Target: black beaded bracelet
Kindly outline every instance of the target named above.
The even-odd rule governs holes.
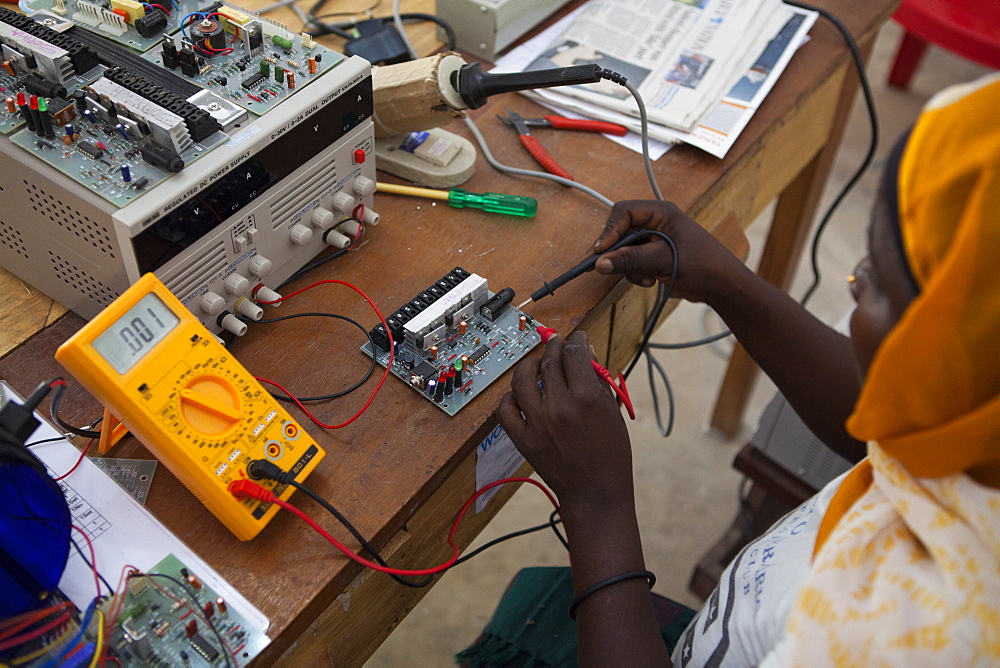
[[[650,591],[656,583],[656,576],[650,571],[642,570],[640,571],[632,571],[613,576],[590,586],[573,599],[569,608],[569,616],[575,620],[577,606],[587,597],[603,588],[629,579],[642,578],[646,578]]]

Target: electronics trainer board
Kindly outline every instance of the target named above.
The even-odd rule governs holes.
[[[244,298],[263,288],[268,299],[278,296],[271,290],[330,246],[343,247],[352,241],[338,226],[357,211],[368,225],[379,221],[371,206],[375,183],[370,65],[361,58],[343,56],[250,11],[212,0],[168,0],[158,4],[131,0],[33,0],[29,17],[0,7],[0,91],[6,102],[0,109],[0,173],[5,175],[0,194],[0,264],[83,316],[92,318],[143,274],[154,271],[211,332],[245,330],[227,315],[261,316]]]
[[[108,640],[112,655],[120,659],[121,665],[202,667],[229,665],[222,653],[228,651],[237,666],[245,666],[265,648],[271,640],[242,617],[237,610],[206,585],[173,555],[168,555],[148,572],[167,576],[185,584],[183,588],[166,577],[135,576],[129,579],[117,623]],[[109,599],[103,606],[107,617],[114,599]],[[220,634],[225,646],[208,626],[207,622]],[[200,614],[193,613],[192,608],[199,610]]]
[[[391,372],[447,413],[453,416],[541,341],[535,329],[538,323],[511,305],[514,294],[509,287],[494,294],[489,291],[487,280],[460,267],[454,269],[385,318],[396,350]],[[381,323],[369,332],[375,345],[374,353],[368,342],[361,349],[385,367],[389,361],[389,337]]]

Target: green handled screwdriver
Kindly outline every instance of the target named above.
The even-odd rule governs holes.
[[[416,196],[447,201],[448,205],[457,208],[476,208],[488,212],[524,217],[533,217],[537,210],[537,201],[533,198],[500,193],[472,193],[460,188],[455,188],[448,190],[439,190],[398,185],[379,182],[376,187],[378,192]]]

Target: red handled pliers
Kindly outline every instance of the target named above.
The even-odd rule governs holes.
[[[545,116],[541,118],[524,118],[512,110],[505,109],[507,116],[499,115],[496,116],[517,130],[522,143],[532,157],[549,173],[571,180],[574,178],[560,166],[548,153],[538,140],[530,134],[529,127],[551,127],[557,129],[571,130],[611,134],[622,136],[627,133],[627,128],[621,125],[601,121],[572,119],[560,116]]]

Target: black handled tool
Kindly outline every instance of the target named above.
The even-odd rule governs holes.
[[[636,230],[625,236],[605,252],[588,258],[551,281],[544,282],[542,287],[532,293],[528,300],[519,305],[519,309],[531,302],[536,302],[545,296],[553,294],[555,290],[581,275],[594,269],[597,259],[606,253],[616,250],[625,246],[642,244],[651,236],[644,230]]]

